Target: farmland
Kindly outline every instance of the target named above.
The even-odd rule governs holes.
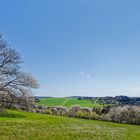
[[[140,126],[122,124],[106,122],[95,121],[91,120],[79,119],[63,117],[47,115],[38,114],[22,112],[17,111],[13,110],[8,110],[8,113],[4,114],[0,116],[0,123],[1,127],[0,132],[0,139],[3,140],[47,140],[45,139],[54,140],[106,140],[139,140],[140,138]]]
[[[61,106],[70,107],[76,105],[80,105],[82,107],[90,107],[99,106],[99,104],[93,103],[89,100],[79,100],[76,98],[42,98],[41,97],[40,102],[36,103],[39,105],[50,106]]]

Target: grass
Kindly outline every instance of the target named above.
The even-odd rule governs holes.
[[[13,110],[8,110],[8,114],[4,114],[0,116],[0,140],[139,140],[140,138],[140,126],[121,124],[116,123],[104,122],[89,120],[80,119],[63,117],[38,114],[29,113],[25,112],[21,112]]]
[[[92,103],[90,100],[79,100],[75,98],[42,98],[41,97],[40,102],[36,103],[39,105],[50,106],[61,106],[70,107],[75,105],[79,105],[83,107],[90,107],[99,106],[99,104]]]

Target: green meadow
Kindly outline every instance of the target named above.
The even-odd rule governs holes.
[[[36,103],[39,105],[50,106],[61,106],[70,107],[76,105],[80,105],[82,107],[90,107],[99,106],[99,104],[94,103],[96,102],[92,103],[92,101],[88,100],[79,100],[75,98],[42,98],[41,97],[40,102]]]
[[[0,117],[0,140],[139,140],[140,138],[140,126],[131,125],[114,123],[98,121],[81,119],[72,118],[56,116],[38,114],[23,112],[12,110],[7,110],[9,111],[5,114],[1,114]]]

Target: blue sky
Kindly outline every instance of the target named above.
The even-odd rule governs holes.
[[[0,0],[0,30],[3,34],[5,39],[20,53],[24,61],[23,69],[28,72],[33,74],[40,82],[40,89],[34,91],[35,95],[54,96],[60,97],[73,95],[92,96],[113,96],[117,95],[140,96],[140,19],[140,7],[139,9],[140,1],[138,0],[62,0]]]

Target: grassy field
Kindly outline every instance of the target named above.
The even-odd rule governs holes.
[[[99,106],[99,104],[92,103],[90,100],[79,100],[75,98],[42,98],[41,97],[40,102],[36,103],[39,105],[50,106],[61,106],[70,107],[74,105],[79,105],[83,107],[90,107]]]
[[[104,122],[89,120],[70,118],[57,116],[53,116],[37,114],[22,112],[12,110],[8,110],[8,114],[6,115],[1,115],[0,118],[0,140],[140,140],[140,126],[121,124],[106,122]]]

